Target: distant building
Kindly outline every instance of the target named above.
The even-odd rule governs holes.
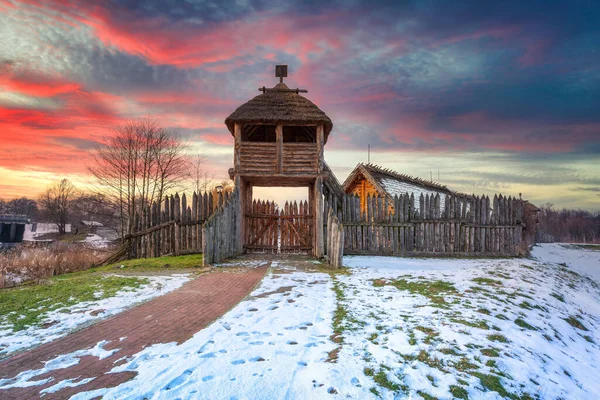
[[[366,206],[366,197],[376,195],[380,197],[387,197],[391,199],[395,196],[400,196],[406,194],[413,194],[415,198],[415,207],[419,209],[419,204],[418,200],[420,195],[439,194],[441,208],[444,209],[446,196],[454,193],[446,187],[437,183],[406,175],[372,164],[362,164],[358,164],[343,184],[343,188],[346,193],[358,195],[361,200],[361,209],[364,213]]]
[[[26,215],[0,215],[0,245],[11,244],[19,243],[23,241],[23,235],[25,230],[25,226],[28,222],[28,219]]]

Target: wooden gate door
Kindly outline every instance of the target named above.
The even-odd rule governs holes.
[[[310,253],[312,250],[312,230],[313,218],[306,201],[301,201],[299,205],[295,202],[291,203],[286,203],[284,208],[280,214],[280,236],[281,240],[280,253]]]
[[[307,202],[293,203],[286,203],[283,210],[278,210],[274,202],[254,200],[252,204],[250,212],[246,214],[245,250],[249,252],[272,253],[310,253],[312,249],[312,231],[313,219]]]
[[[265,252],[274,253],[278,252],[279,222],[279,211],[277,210],[274,202],[266,201],[254,200],[251,206],[251,210],[246,216],[246,225],[245,250],[249,252]]]

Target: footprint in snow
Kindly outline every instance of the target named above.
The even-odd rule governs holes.
[[[260,357],[253,357],[255,358],[250,358],[249,361],[252,362],[260,362],[267,361],[264,358]]]
[[[265,343],[262,341],[257,341],[253,342],[249,342],[250,345],[262,345]]]
[[[228,331],[231,330],[231,326],[226,322],[221,325]]]
[[[250,312],[255,312],[259,310],[256,308],[252,308],[247,310]]]
[[[212,380],[215,377],[211,375],[208,376],[206,376],[202,378],[202,381],[205,382]]]
[[[299,343],[295,341],[288,341],[287,344],[290,345],[296,345]]]
[[[203,354],[199,357],[207,359],[210,358],[216,358],[216,354],[214,352],[210,352],[210,353]]]
[[[182,374],[175,378],[171,381],[165,386],[164,390],[170,390],[184,383],[192,373],[192,370],[188,369],[189,370],[185,370]]]
[[[361,387],[359,380],[355,377],[351,379],[351,384],[355,386],[356,387]]]
[[[231,362],[232,365],[238,365],[245,364],[245,360],[241,359],[240,360],[236,360]]]
[[[317,343],[313,342],[306,344],[305,347],[317,347]]]
[[[307,362],[303,361],[299,361],[297,364],[301,366],[307,366]]]
[[[249,333],[247,332],[239,332],[235,335],[238,336],[249,336]]]
[[[200,348],[197,352],[197,354],[200,354],[205,352],[208,347],[209,346],[215,343],[214,341],[210,340],[203,345]]]

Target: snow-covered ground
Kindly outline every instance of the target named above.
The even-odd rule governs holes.
[[[534,252],[535,259],[464,260],[456,259],[405,259],[386,257],[345,257],[346,271],[330,273],[296,269],[291,261],[280,261],[251,296],[214,323],[182,344],[168,343],[149,346],[112,370],[137,372],[135,378],[118,386],[79,394],[74,398],[135,399],[199,398],[210,399],[432,398],[496,399],[500,398],[593,399],[600,393],[600,285],[592,279],[576,272],[591,265],[584,261],[576,268],[575,261],[590,257],[590,263],[598,263],[600,254],[567,246],[557,249],[543,245]],[[566,255],[544,259],[559,250]],[[61,369],[61,359],[49,365]],[[65,363],[78,355],[65,355]],[[28,379],[10,384],[27,385]],[[72,382],[57,382],[56,385],[68,385]]]
[[[24,233],[23,240],[28,241],[35,241],[40,236],[51,233],[58,233],[58,228],[56,224],[50,223],[34,223],[30,224],[26,224]],[[66,224],[65,229],[67,233],[71,232],[71,224]]]
[[[565,264],[570,268],[579,273],[588,275],[600,283],[600,245],[585,245],[554,243],[538,245],[534,247],[532,253],[532,257],[538,260],[548,262],[560,264]]]
[[[137,288],[127,288],[118,292],[115,296],[95,301],[82,302],[72,306],[62,308],[46,313],[38,326],[33,326],[24,330],[13,332],[12,325],[7,321],[6,316],[0,316],[0,357],[4,357],[16,351],[49,342],[65,335],[74,330],[83,326],[119,313],[139,303],[167,293],[178,288],[191,278],[186,274],[174,274],[165,276],[148,276],[142,277],[149,282]]]

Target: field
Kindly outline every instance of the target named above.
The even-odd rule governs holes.
[[[328,398],[519,399],[594,398],[600,391],[600,364],[600,287],[598,283],[600,252],[580,246],[552,244],[536,247],[530,259],[408,259],[384,257],[344,257],[345,268],[338,270],[325,269],[321,263],[293,259],[274,261],[271,270],[249,297],[208,327],[181,344],[163,343],[149,346],[113,368],[111,372],[137,372],[136,377],[118,386],[80,393],[74,398],[89,399],[102,396],[106,399],[143,398],[241,398],[264,399]],[[61,360],[73,361],[77,354],[66,354],[43,367],[10,383],[16,386],[32,384],[31,377],[62,368]],[[236,266],[236,260],[226,266]],[[68,382],[56,382],[57,387]]]

